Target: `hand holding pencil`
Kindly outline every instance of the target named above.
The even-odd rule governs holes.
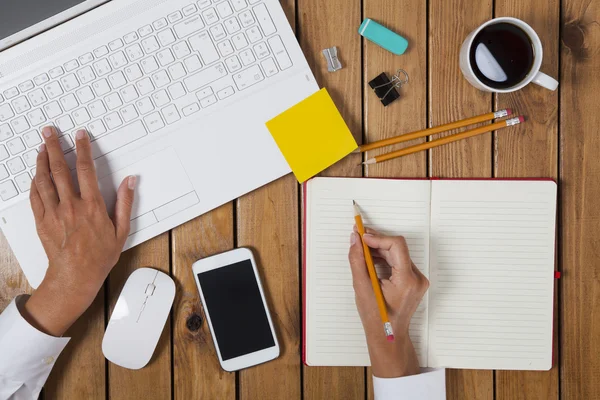
[[[396,377],[419,373],[419,365],[416,353],[409,336],[409,328],[411,319],[429,286],[427,278],[419,271],[411,260],[407,244],[403,237],[385,236],[367,228],[361,239],[357,226],[352,234],[349,256],[358,311],[365,331],[374,375],[380,377]],[[378,280],[394,335],[394,342],[386,341],[382,318],[366,262],[363,243],[367,245],[375,264],[388,264],[391,268],[391,278]]]

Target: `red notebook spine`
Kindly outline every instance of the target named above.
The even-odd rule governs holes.
[[[306,362],[306,316],[307,312],[306,307],[306,248],[307,238],[306,225],[307,219],[306,215],[307,199],[307,190],[308,182],[306,182],[302,185],[303,201],[303,216],[302,237],[303,241],[302,246],[302,294],[303,296],[302,313],[303,335],[302,340],[302,360],[305,365],[309,365]]]

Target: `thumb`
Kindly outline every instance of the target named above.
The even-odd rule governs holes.
[[[364,252],[361,240],[359,234],[353,231],[350,238],[351,245],[349,251],[349,260],[351,268],[354,284],[360,284],[365,281],[370,283],[370,280],[364,256]]]
[[[137,177],[135,176],[128,176],[123,181],[118,189],[115,209],[114,220],[117,238],[124,243],[130,231],[130,223],[132,208],[134,200],[134,190],[136,185]]]

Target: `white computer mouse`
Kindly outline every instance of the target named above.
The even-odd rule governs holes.
[[[171,277],[160,271],[149,268],[141,268],[136,270],[131,274],[123,287],[109,321],[102,343],[103,354],[110,361],[120,366],[130,369],[139,369],[147,365],[153,354],[167,319],[175,297],[175,284]]]

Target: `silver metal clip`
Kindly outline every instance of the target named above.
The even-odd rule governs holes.
[[[339,60],[337,53],[337,47],[335,46],[330,48],[325,49],[322,51],[327,61],[328,67],[328,71],[330,72],[334,72],[338,70],[342,69],[342,65],[340,61]]]
[[[380,88],[389,86],[388,90],[383,96],[379,96],[380,100],[384,99],[389,95],[392,90],[399,88],[403,85],[409,83],[409,77],[406,71],[402,69],[398,69],[395,76],[393,75],[390,81],[386,83],[379,85],[373,87],[374,91]],[[399,78],[403,74],[404,79]]]

